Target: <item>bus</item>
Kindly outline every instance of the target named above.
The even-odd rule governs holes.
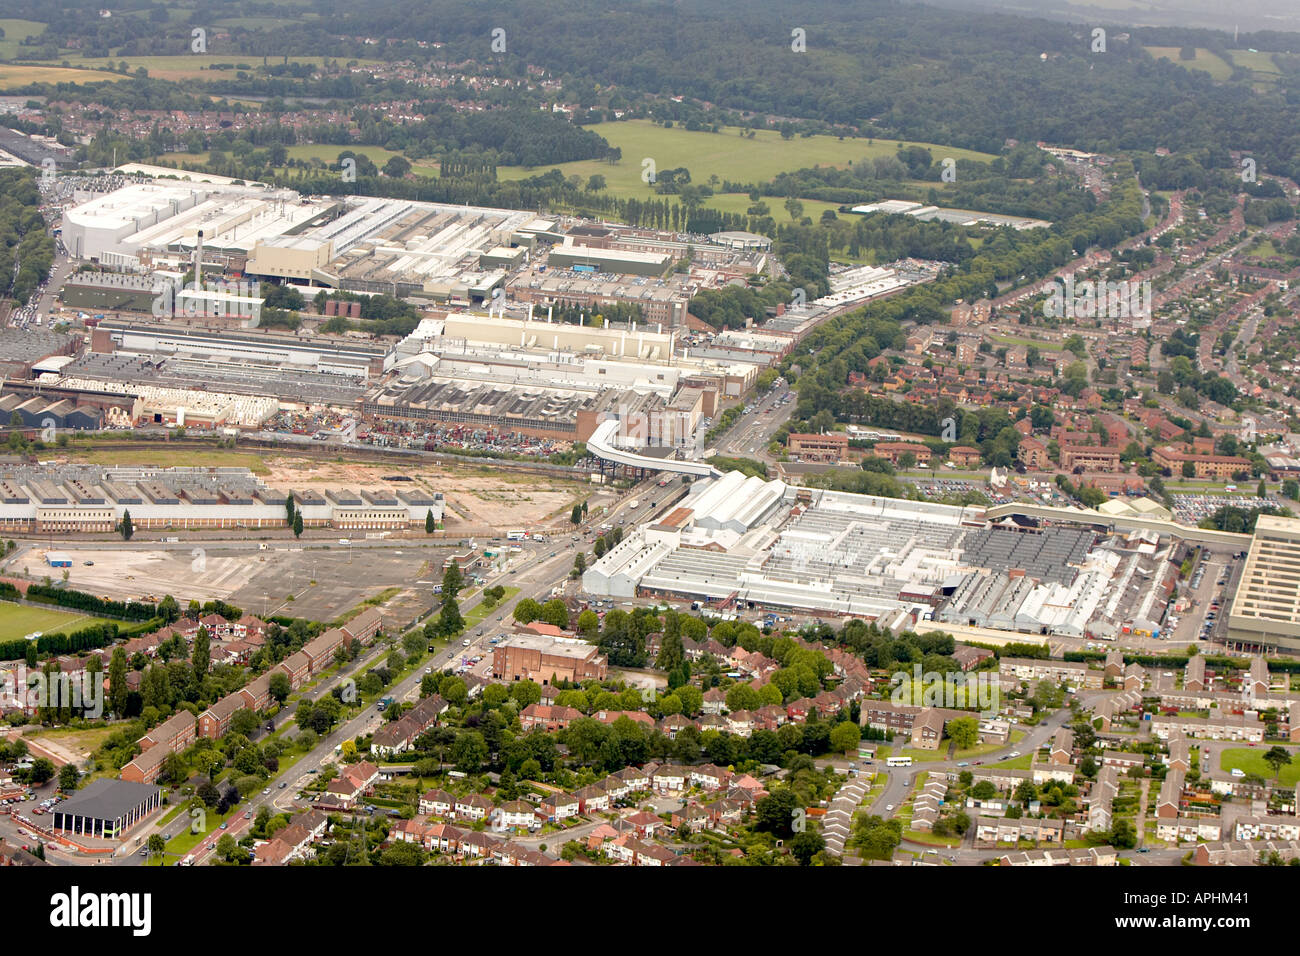
[[[908,767],[912,766],[913,758],[909,756],[891,756],[887,758],[887,767]]]
[[[527,539],[527,531],[524,529],[514,529],[508,531],[506,536],[508,540],[514,541]]]

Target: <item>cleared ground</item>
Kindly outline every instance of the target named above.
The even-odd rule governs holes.
[[[21,638],[36,632],[50,634],[75,630],[93,623],[99,619],[77,614],[3,602],[0,602],[0,642]]]
[[[435,576],[440,581],[442,562],[454,547],[351,548],[334,543],[305,547],[278,542],[266,551],[178,544],[176,550],[150,549],[62,548],[74,558],[68,586],[117,599],[161,598],[169,593],[182,603],[222,599],[260,616],[279,613],[327,622],[388,588],[413,586],[418,578],[427,581],[430,594]],[[94,619],[0,603],[0,640],[21,637],[36,630],[84,623]],[[40,556],[34,553],[15,561],[15,569],[29,568],[33,574],[40,574]],[[27,616],[5,615],[15,610]]]

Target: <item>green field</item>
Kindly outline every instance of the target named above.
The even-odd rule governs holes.
[[[165,443],[160,443],[160,448],[143,450],[134,449],[122,450],[96,448],[92,445],[71,445],[63,452],[71,459],[81,462],[104,465],[156,465],[160,467],[192,466],[197,467],[247,467],[256,474],[269,474],[269,470],[261,456],[256,454],[214,450],[206,451],[183,447],[168,448]]]
[[[56,66],[66,61],[72,67],[95,69],[115,69],[124,59],[132,72],[141,67],[145,68],[151,77],[169,80],[208,79],[214,81],[222,77],[234,78],[236,70],[210,71],[210,67],[215,64],[243,65],[250,69],[261,68],[264,58],[260,55],[233,53],[189,54],[162,56],[79,57],[74,53],[61,58],[57,63],[41,61]],[[321,65],[326,58],[318,56],[293,56],[288,58],[288,62]],[[273,65],[285,62],[284,57],[265,57],[266,63]],[[376,63],[380,61],[360,59],[352,61],[361,64]]]
[[[1153,57],[1167,59],[1187,69],[1198,69],[1207,72],[1216,80],[1223,81],[1230,79],[1233,69],[1232,65],[1207,49],[1197,47],[1195,59],[1191,60],[1184,60],[1179,57],[1179,47],[1146,46],[1145,48]]]
[[[38,631],[47,634],[78,629],[101,620],[88,616],[5,602],[0,602],[0,641],[19,639]],[[50,568],[51,577],[55,576],[58,569]]]
[[[1263,755],[1271,745],[1260,745],[1256,747],[1229,748],[1222,751],[1220,757],[1221,769],[1228,771],[1239,769],[1248,774],[1255,774],[1270,782],[1274,780],[1274,772],[1270,766],[1264,762]],[[1282,767],[1279,778],[1282,786],[1291,787],[1300,782],[1300,757],[1292,750],[1292,763]]]
[[[606,177],[608,193],[619,198],[647,198],[656,195],[642,179],[643,160],[652,158],[658,170],[687,167],[693,183],[708,184],[710,177],[749,184],[770,180],[780,173],[818,165],[845,168],[852,162],[894,155],[902,142],[891,140],[842,139],[827,135],[783,139],[776,130],[758,130],[753,139],[742,137],[738,128],[724,128],[722,132],[694,132],[678,127],[666,129],[645,119],[597,124],[588,127],[622,150],[622,159],[615,165],[596,159],[536,167],[501,167],[498,172],[500,179],[518,179],[557,169],[584,179],[596,174]],[[929,148],[936,161],[944,157],[990,161],[993,155],[932,144],[916,144]],[[719,197],[708,206],[742,213],[750,202],[743,193]],[[835,208],[833,204],[805,204],[805,215],[819,216],[822,208]],[[787,215],[778,202],[773,208],[775,218]]]
[[[18,19],[0,19],[0,30],[4,30],[4,37],[0,42],[0,59],[13,59],[19,57],[25,48],[21,46],[21,40],[40,34],[45,29],[45,23]]]
[[[1272,59],[1273,53],[1245,50],[1230,50],[1230,55],[1235,66],[1252,71],[1252,79],[1258,82],[1269,83],[1274,82],[1281,77],[1280,71]]]

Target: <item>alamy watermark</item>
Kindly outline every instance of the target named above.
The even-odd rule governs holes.
[[[15,669],[0,671],[0,701],[27,712],[33,712],[45,709],[70,711],[88,719],[95,719],[104,715],[104,676],[102,672],[83,671],[75,675],[58,671],[47,674],[44,670],[33,670],[20,663]]]
[[[1052,289],[1043,303],[1043,314],[1048,318],[1085,319],[1104,318],[1112,319],[1127,318],[1151,318],[1153,300],[1150,280],[1136,281],[1126,280],[1114,282],[1100,280],[1076,282],[1073,276],[1053,279]]]

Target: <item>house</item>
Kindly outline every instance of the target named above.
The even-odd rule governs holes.
[[[522,729],[526,733],[531,729],[539,727],[548,731],[552,731],[566,728],[569,723],[582,717],[582,712],[570,707],[535,703],[529,705],[520,711],[519,717]]]
[[[1145,761],[1144,755],[1114,751],[1104,751],[1102,757],[1102,766],[1114,766],[1123,773],[1135,768],[1141,768]]]
[[[686,789],[689,778],[689,772],[680,767],[666,765],[655,770],[651,780],[651,785],[656,792],[663,793],[679,792]]]
[[[594,784],[578,789],[574,795],[579,800],[579,813],[584,814],[610,810],[610,797],[599,785]]]
[[[493,808],[492,801],[480,794],[473,794],[463,797],[458,797],[455,802],[454,811],[457,817],[470,820],[485,820]]]
[[[493,815],[494,823],[503,828],[534,828],[537,824],[535,808],[525,801],[517,800],[505,803],[496,809]]]
[[[1172,818],[1162,818],[1157,821],[1157,838],[1167,842],[1179,842],[1200,840],[1207,841],[1217,841],[1221,839],[1221,822],[1218,818],[1210,817],[1177,816]]]
[[[712,764],[707,764],[690,769],[690,784],[706,790],[716,790],[724,788],[731,776],[729,772]]]
[[[611,776],[617,778],[627,786],[627,794],[650,790],[650,776],[645,770],[629,767],[615,772]]]
[[[578,815],[580,811],[580,803],[576,796],[562,792],[545,797],[535,812],[544,822],[557,822]]]
[[[1234,832],[1235,839],[1241,841],[1262,839],[1288,841],[1300,840],[1300,816],[1243,816],[1236,820]]]
[[[245,698],[239,691],[222,698],[202,713],[197,720],[200,735],[213,741],[225,735],[229,729],[234,714],[248,708]]]
[[[1252,842],[1232,841],[1223,841],[1199,845],[1194,852],[1194,862],[1200,866],[1255,866],[1275,854],[1285,863],[1300,859],[1300,841],[1273,841],[1265,840]]]
[[[381,756],[389,756],[401,753],[410,748],[418,737],[436,723],[438,717],[449,709],[449,705],[440,695],[435,694],[421,700],[409,711],[396,720],[388,722],[372,735],[371,753]]]
[[[1055,764],[1070,764],[1073,758],[1074,734],[1069,728],[1061,727],[1054,736],[1048,761]]]
[[[643,811],[639,811],[625,818],[624,822],[634,827],[637,834],[644,839],[652,838],[658,830],[668,825],[657,815]]]
[[[419,802],[419,813],[427,815],[450,816],[455,808],[456,797],[441,789],[431,789],[422,795]]]

